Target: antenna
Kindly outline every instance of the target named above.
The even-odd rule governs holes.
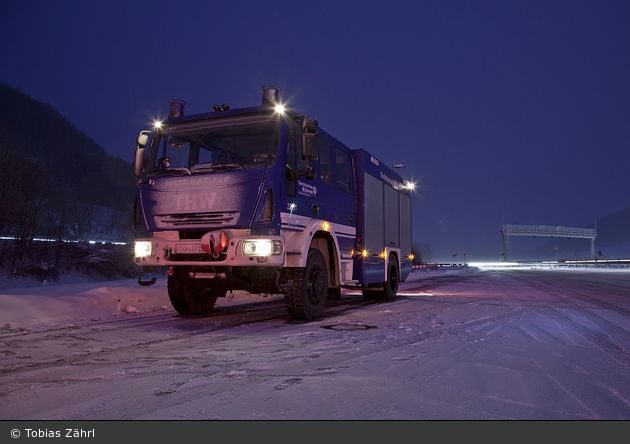
[[[401,168],[405,168],[405,165],[401,164],[396,164],[394,160],[392,163],[392,168],[394,169]]]

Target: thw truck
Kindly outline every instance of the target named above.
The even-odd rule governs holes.
[[[284,294],[288,312],[293,319],[310,321],[320,318],[328,299],[340,299],[342,287],[361,290],[366,299],[390,301],[395,298],[399,283],[406,279],[412,268],[411,203],[411,185],[364,149],[352,150],[318,126],[318,121],[280,106],[279,87],[264,86],[262,106],[232,110],[227,104],[213,106],[213,112],[184,116],[184,101],[170,101],[168,119],[158,123],[152,131],[142,131],[137,139],[134,169],[138,187],[134,210],[134,226],[139,235],[135,242],[134,262],[143,269],[137,282],[142,285],[151,285],[156,280],[143,281],[143,272],[167,266],[169,297],[174,308],[183,315],[198,315],[210,312],[218,298],[233,290],[243,290],[256,294]]]

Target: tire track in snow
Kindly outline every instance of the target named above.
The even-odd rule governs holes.
[[[550,281],[544,274],[542,279],[527,279],[530,286],[539,289],[553,299],[543,302],[546,309],[544,315],[550,319],[563,325],[574,331],[605,353],[612,357],[626,368],[630,370],[630,332],[614,324],[597,313],[599,309],[611,310],[623,316],[630,316],[630,311],[614,303],[610,303],[591,296],[592,286],[584,289],[585,279],[566,279],[565,282],[571,282],[569,291],[558,291],[557,281]],[[587,321],[590,327],[570,316],[571,312]],[[591,307],[578,304],[575,300],[589,303]],[[598,288],[606,288],[607,282],[600,283]],[[625,282],[625,287],[630,293],[630,283]],[[619,285],[614,285],[612,290],[616,294]],[[512,276],[518,279],[524,279],[523,276]],[[562,302],[562,306],[558,307],[558,301]],[[557,273],[554,277],[559,278]]]
[[[86,321],[81,323],[74,323],[61,327],[15,333],[0,337],[5,340],[0,346],[0,362],[5,361],[0,369],[0,374],[11,374],[57,366],[61,364],[76,365],[115,353],[121,353],[139,347],[144,348],[164,343],[178,341],[210,333],[237,327],[276,320],[284,320],[289,323],[300,324],[301,322],[291,320],[287,313],[283,300],[257,302],[230,307],[223,307],[204,316],[196,317],[187,317],[172,313],[156,313],[130,316],[123,318],[109,318]],[[10,349],[14,347],[25,348],[41,348],[41,344],[48,344],[52,341],[66,341],[65,347],[77,349],[76,340],[86,344],[110,344],[95,352],[80,352],[61,358],[52,356],[47,359],[33,359],[29,356],[27,361]],[[184,333],[166,335],[158,339],[132,341],[126,344],[120,343],[111,344],[111,340],[98,338],[118,332],[121,328],[144,331],[157,330],[165,327],[170,331],[178,330]],[[341,315],[347,311],[376,303],[371,301],[364,301],[362,296],[343,297],[341,301],[329,301],[329,305],[320,321]]]

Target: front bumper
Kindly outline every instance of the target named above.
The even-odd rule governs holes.
[[[224,230],[228,237],[227,247],[220,254],[208,254],[202,247],[201,239],[186,239],[180,240],[177,232],[154,233],[154,237],[135,240],[135,248],[134,261],[136,265],[143,267],[210,266],[233,266],[237,267],[266,266],[282,266],[284,262],[284,250],[285,240],[283,236],[263,235],[248,235],[248,230]],[[267,255],[265,250],[260,256],[260,250],[254,253],[244,252],[243,245],[252,242],[258,245],[264,245],[266,240],[273,246]]]

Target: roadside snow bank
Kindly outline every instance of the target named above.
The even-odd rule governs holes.
[[[41,328],[54,324],[63,324],[101,319],[116,316],[145,314],[163,311],[174,311],[171,305],[166,287],[166,279],[159,279],[156,284],[148,287],[139,286],[134,278],[116,281],[98,282],[84,282],[69,284],[20,288],[0,289],[0,329],[28,329]],[[233,294],[228,293],[227,298],[219,298],[216,306],[241,304],[283,297],[278,295],[265,297],[236,290]]]
[[[172,309],[164,286],[139,287],[134,280],[126,280],[96,283],[89,282],[39,287],[17,288],[0,290],[0,327],[9,328],[29,328],[51,324],[77,322],[124,314],[150,312]]]
[[[28,329],[41,328],[53,324],[61,324],[94,320],[108,317],[143,314],[164,311],[173,311],[166,288],[166,279],[160,278],[155,285],[144,287],[138,285],[135,279],[101,282],[81,281],[62,285],[28,286],[29,282],[23,282],[24,287],[19,287],[0,289],[0,329]],[[260,296],[241,291],[236,291],[224,298],[219,298],[216,306],[226,306],[282,298],[282,295]],[[477,269],[457,269],[442,271],[415,271],[410,274],[406,282],[400,284],[400,291],[420,280],[456,274],[476,273]]]

